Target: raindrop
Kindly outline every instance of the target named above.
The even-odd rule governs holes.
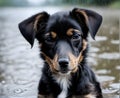
[[[19,94],[23,93],[23,91],[20,87],[19,89],[15,89],[14,92],[15,94]]]
[[[1,81],[1,84],[4,85],[6,84],[6,81],[2,80],[4,81]]]

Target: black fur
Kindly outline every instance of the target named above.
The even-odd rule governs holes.
[[[79,96],[86,95],[90,93],[96,94],[96,98],[102,98],[102,94],[99,82],[97,82],[96,78],[92,70],[86,65],[81,65],[80,67],[79,65],[79,70],[75,73],[70,75],[72,75],[71,81],[70,79],[71,83],[71,85],[68,91],[68,93],[67,98],[72,98],[73,94],[75,96]],[[53,97],[54,98],[58,98],[56,97],[60,94],[61,90],[60,87],[56,82],[52,76],[52,74],[49,69],[49,65],[45,64],[44,66],[46,66],[43,69],[43,74],[41,79],[39,83],[39,88],[38,86],[39,92],[37,93],[44,95],[51,95],[52,93]],[[85,98],[83,97],[77,97],[80,98]]]
[[[55,75],[62,76],[60,77],[68,76],[69,73],[70,79],[67,80],[70,82],[68,89],[67,87],[67,93],[65,98],[71,98],[76,95],[76,98],[86,98],[86,96],[90,94],[96,96],[96,98],[102,98],[102,94],[101,89],[99,82],[97,82],[95,75],[91,69],[89,68],[86,60],[88,47],[87,42],[88,31],[91,35],[93,39],[94,39],[100,25],[102,21],[102,17],[94,11],[76,8],[71,11],[61,12],[60,12],[50,15],[48,13],[44,12],[39,13],[25,20],[19,24],[19,28],[22,34],[29,43],[33,46],[34,40],[36,38],[41,46],[41,56],[42,58],[45,62],[43,66],[42,74],[42,78],[40,80],[38,90],[38,94],[42,95],[42,97],[40,98],[48,98],[51,94],[53,98],[58,98],[59,94],[61,93],[63,88],[62,89],[60,85],[55,78]],[[94,98],[92,97],[87,97],[88,98]],[[77,62],[77,66],[76,64],[75,62]]]

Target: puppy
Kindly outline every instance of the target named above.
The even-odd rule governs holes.
[[[88,48],[87,38],[89,32],[91,36],[94,39],[99,27],[100,27],[102,20],[102,16],[95,12],[90,10],[83,9],[77,8],[75,8],[70,11],[60,12],[58,12],[52,15],[50,15],[46,12],[42,12],[35,15],[25,20],[19,24],[19,27],[20,31],[27,41],[33,46],[35,37],[38,40],[40,48],[40,54],[42,58],[44,61],[44,63],[42,71],[42,78],[41,78],[39,83],[38,92],[39,98],[102,98],[102,94],[100,85],[98,81],[97,81],[94,73],[89,67],[89,65],[86,60]]]

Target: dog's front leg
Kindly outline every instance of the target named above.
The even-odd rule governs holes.
[[[52,95],[40,95],[39,93],[38,98],[53,98]]]
[[[89,95],[85,95],[84,98],[96,98],[96,96],[91,94],[87,94]]]
[[[82,95],[78,96],[73,96],[70,98],[98,98],[94,95],[90,94],[86,95]]]
[[[39,93],[38,98],[48,98],[44,95],[40,95]]]

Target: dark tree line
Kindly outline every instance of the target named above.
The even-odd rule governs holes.
[[[103,6],[101,5],[106,6],[113,3],[117,1],[120,1],[118,0],[45,0],[46,3],[44,4],[48,5],[52,4],[53,5],[60,4],[58,5],[63,4],[70,4],[85,5],[97,5],[95,6],[99,5],[97,6]],[[27,1],[28,0],[0,0],[0,6],[5,6],[3,5],[12,6],[24,6],[29,5]]]
[[[66,3],[73,4],[82,4],[95,5],[108,5],[118,0],[63,0],[61,1]]]

